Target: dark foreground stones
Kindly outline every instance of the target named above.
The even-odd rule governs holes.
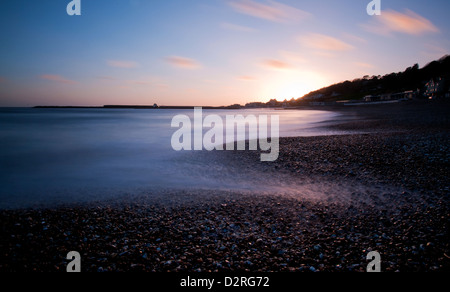
[[[408,194],[384,194],[382,199],[390,204],[361,204],[356,197],[353,202],[343,204],[330,202],[310,201],[282,196],[243,195],[230,193],[215,194],[214,199],[206,199],[210,194],[199,195],[191,202],[183,202],[169,206],[143,198],[132,203],[102,204],[94,206],[62,207],[58,209],[5,211],[0,212],[1,228],[1,271],[65,271],[68,262],[65,258],[69,251],[78,251],[81,255],[83,271],[283,271],[364,271],[368,263],[365,256],[371,251],[378,251],[381,255],[383,271],[449,271],[449,235],[448,230],[449,214],[445,202],[438,200],[422,201],[417,198],[398,199],[401,203],[397,204],[397,196],[408,196]]]
[[[366,256],[371,250],[381,253],[381,271],[450,271],[449,195],[450,151],[447,112],[438,107],[435,112],[442,115],[417,114],[423,109],[410,108],[397,120],[385,110],[383,120],[370,117],[371,125],[383,125],[376,133],[320,137],[281,138],[279,159],[273,163],[261,163],[257,152],[235,152],[207,153],[218,163],[223,163],[228,171],[260,173],[274,181],[289,181],[294,189],[298,182],[327,183],[327,195],[323,197],[306,196],[298,183],[298,195],[285,194],[282,190],[256,193],[218,190],[191,190],[132,196],[114,201],[55,207],[50,209],[0,210],[0,271],[65,271],[68,263],[66,256],[71,250],[81,253],[81,271],[185,271],[189,272],[240,271],[314,271],[365,271],[368,263]],[[339,127],[358,128],[359,120],[353,120]],[[367,186],[359,191],[348,187]]]

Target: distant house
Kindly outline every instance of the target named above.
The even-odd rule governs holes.
[[[403,99],[410,100],[417,98],[420,92],[420,90],[415,90],[417,91],[409,90],[411,91],[406,91],[402,93],[401,94]]]
[[[388,93],[389,94],[382,94],[379,99],[383,101],[391,100],[392,98],[392,94]]]
[[[410,90],[411,91],[407,91],[396,93],[394,93],[390,95],[390,100],[410,100],[414,98],[416,96],[417,92]]]
[[[378,95],[367,95],[362,99],[366,102],[386,101],[397,100],[401,100],[399,101],[405,100],[409,100],[417,98],[419,96],[420,90],[412,91],[414,90],[408,90],[410,91],[406,91],[397,93],[393,93]]]
[[[372,95],[368,95],[363,98],[365,102],[370,102],[375,101],[377,97]]]
[[[431,79],[425,86],[426,87],[425,94],[429,99],[433,99],[437,98],[441,96],[445,96],[445,80],[440,77],[435,79]]]

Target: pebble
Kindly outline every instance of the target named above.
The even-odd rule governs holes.
[[[0,241],[1,271],[46,271],[65,270],[67,249],[76,250],[82,252],[82,262],[89,262],[82,271],[173,271],[196,272],[215,271],[223,272],[270,271],[364,271],[367,264],[366,256],[369,251],[379,250],[382,255],[382,271],[449,271],[450,248],[448,241],[449,204],[448,191],[449,156],[450,150],[448,133],[430,131],[424,132],[364,134],[318,137],[281,138],[279,159],[272,164],[260,163],[257,153],[241,152],[223,153],[231,164],[241,165],[247,163],[272,175],[275,181],[280,172],[300,181],[312,179],[333,183],[337,192],[340,187],[354,186],[355,190],[348,200],[337,200],[335,192],[320,198],[298,197],[274,193],[264,195],[245,192],[223,191],[186,191],[164,194],[164,196],[135,198],[118,202],[78,205],[42,210],[0,210],[0,219],[5,240]],[[380,191],[368,192],[356,190],[357,181],[369,185]],[[394,192],[387,185],[396,187]]]

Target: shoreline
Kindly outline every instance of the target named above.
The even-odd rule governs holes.
[[[233,171],[255,170],[278,180],[290,179],[294,182],[311,182],[330,185],[333,191],[318,199],[305,194],[289,196],[280,192],[266,193],[231,191],[191,190],[134,196],[103,202],[71,205],[44,209],[0,210],[0,219],[2,227],[0,271],[65,271],[67,251],[80,251],[83,264],[82,271],[216,272],[323,271],[365,271],[368,262],[365,257],[369,251],[380,251],[383,271],[450,271],[449,221],[449,155],[448,106],[430,106],[426,109],[407,104],[402,107],[379,105],[366,109],[342,109],[343,119],[320,126],[338,130],[370,130],[371,133],[333,136],[280,138],[280,158],[274,163],[261,163],[257,151],[209,153],[222,160]]]
[[[344,112],[355,111],[362,111],[368,113],[363,109],[372,109],[385,106],[392,107],[398,106],[403,108],[405,105],[422,106],[427,106],[435,104],[448,104],[449,102],[445,100],[390,100],[392,101],[369,102],[347,103],[342,103],[318,105],[307,105],[307,104],[296,106],[290,106],[286,107],[280,106],[252,107],[247,107],[239,105],[219,106],[209,106],[177,105],[173,106],[161,105],[106,105],[99,106],[97,105],[89,106],[76,105],[74,106],[40,105],[29,107],[3,107],[6,108],[20,108],[43,109],[148,109],[194,109],[200,107],[203,109],[216,110],[222,110],[226,109],[235,110],[252,110],[256,109],[267,110],[315,110],[338,111]]]

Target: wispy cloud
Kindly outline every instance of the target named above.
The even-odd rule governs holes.
[[[305,19],[312,15],[309,13],[294,7],[290,6],[274,1],[266,1],[266,4],[261,3],[251,0],[239,0],[235,1],[229,2],[229,5],[236,11],[240,13],[263,19],[270,21],[277,22],[291,22]]]
[[[348,33],[343,33],[343,37],[348,40],[355,43],[363,44],[367,44],[368,42],[367,40],[358,36]]]
[[[64,84],[77,84],[78,82],[71,80],[65,78],[59,75],[45,74],[46,75],[41,75],[39,76],[41,79],[48,80]]]
[[[255,29],[250,27],[238,25],[230,23],[228,23],[224,22],[226,23],[221,23],[221,28],[228,30],[230,30],[242,32],[253,32],[258,31]]]
[[[333,37],[320,34],[312,33],[305,36],[299,38],[300,43],[305,46],[313,49],[325,51],[346,51],[354,49],[353,46],[343,41]]]
[[[269,59],[267,60],[266,60],[261,63],[265,68],[279,70],[284,70],[291,69],[292,67],[291,65],[282,61],[273,59]]]
[[[196,60],[184,57],[176,56],[170,56],[165,58],[165,60],[173,66],[184,69],[189,69],[194,70],[192,69],[197,69],[201,68],[201,64],[197,61]]]
[[[388,36],[394,33],[402,33],[412,35],[422,35],[428,33],[434,33],[439,32],[439,29],[429,20],[423,17],[408,9],[403,13],[392,10],[382,11],[381,15],[372,18],[371,22],[367,24],[363,24],[362,27],[368,31],[378,34]]]
[[[133,61],[115,60],[108,60],[107,63],[110,67],[123,68],[135,68],[139,66],[139,64],[138,63]]]

